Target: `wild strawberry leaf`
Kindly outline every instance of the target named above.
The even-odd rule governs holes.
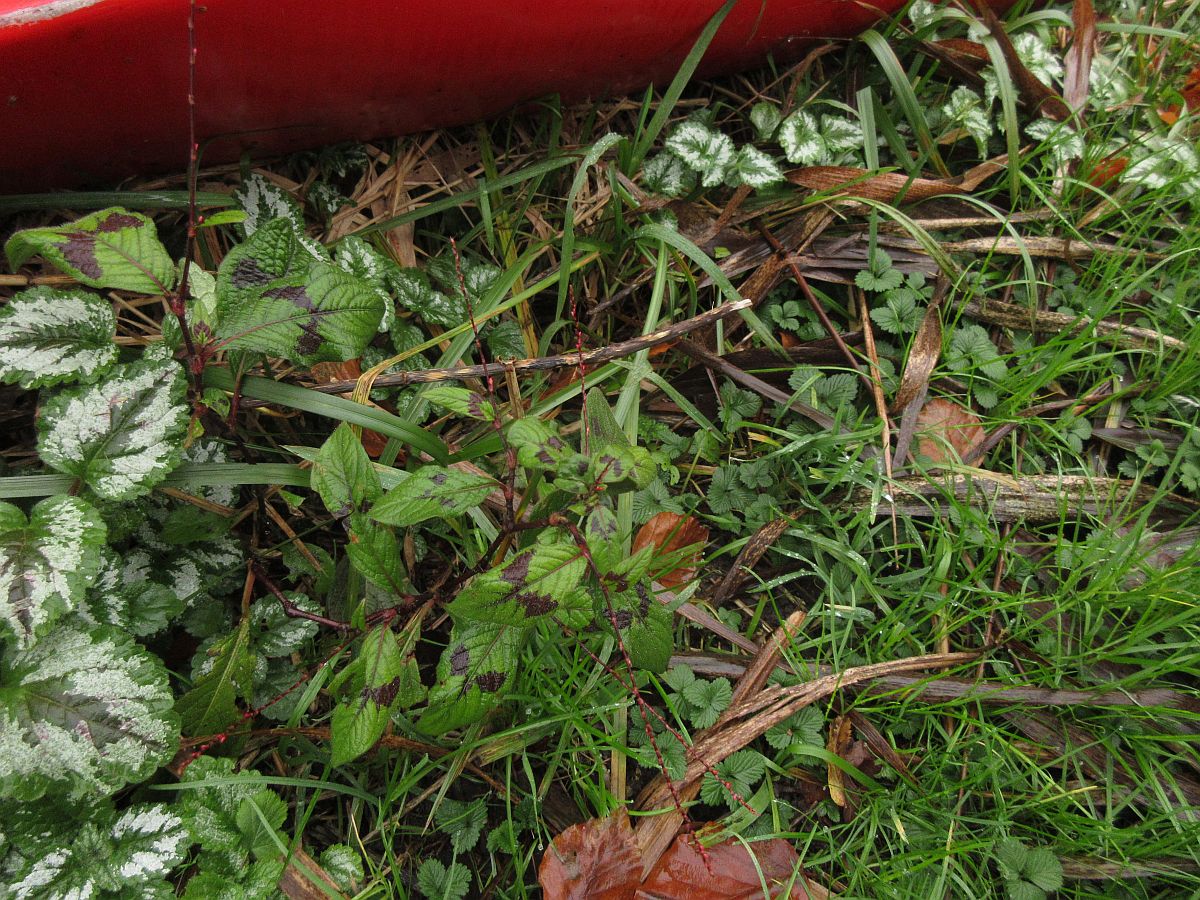
[[[427,401],[457,414],[484,421],[491,422],[496,416],[496,410],[492,401],[475,392],[462,388],[450,386],[437,386],[425,390],[422,396]]]
[[[116,361],[118,353],[114,340],[116,321],[110,304],[86,291],[58,291],[47,288],[35,288],[15,295],[0,312],[0,381],[19,384],[26,389],[51,385],[74,380],[91,381]]]
[[[574,543],[562,542],[540,543],[521,551],[500,565],[475,576],[447,607],[457,622],[468,620],[498,624],[524,626],[541,617],[567,615],[586,606],[589,601],[576,590],[588,567],[581,550]]]
[[[63,614],[76,609],[82,604],[87,589],[99,571],[107,529],[99,513],[88,503],[78,497],[56,496],[43,500],[34,506],[28,519],[18,507],[0,502],[0,638],[13,638],[19,647],[28,647]]]
[[[433,518],[447,518],[459,516],[478,505],[493,491],[500,487],[498,482],[488,476],[442,466],[426,466],[419,469],[381,498],[371,509],[370,516],[377,521],[394,526],[408,526]]]
[[[110,794],[128,783],[144,779],[172,757],[178,746],[179,727],[167,674],[160,661],[119,630],[103,627],[88,631],[67,625],[54,631],[32,647],[6,656],[0,663],[0,797],[29,801],[51,793],[77,798],[96,793]]]
[[[320,361],[341,361],[358,357],[377,331],[384,310],[381,298],[367,283],[316,255],[301,242],[292,224],[284,218],[268,222],[226,256],[219,270],[216,289],[219,307],[218,337],[226,347],[261,352],[310,365]]]
[[[394,709],[410,706],[419,700],[423,692],[415,660],[405,658],[395,635],[387,623],[376,627],[366,635],[353,661],[349,666],[345,693],[332,714],[331,765],[345,764],[367,752],[381,737]]]
[[[436,683],[430,692],[428,707],[417,722],[417,729],[425,734],[440,735],[458,727],[478,721],[498,705],[511,687],[520,648],[529,629],[478,622],[455,623],[448,644],[439,661]]]
[[[93,287],[126,290],[147,294],[159,293],[172,287],[176,278],[175,265],[158,239],[153,222],[144,215],[113,206],[64,225],[18,231],[6,242],[5,251],[13,270],[19,267],[32,257],[39,255],[81,283]]]
[[[98,384],[61,391],[45,403],[39,423],[38,455],[52,468],[80,479],[102,498],[121,501],[147,493],[179,463],[189,412],[183,402],[185,387],[182,370],[176,361],[141,361],[114,367]]]

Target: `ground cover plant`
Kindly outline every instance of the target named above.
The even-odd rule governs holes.
[[[108,194],[0,199],[9,275],[0,276],[0,367],[6,425],[0,489],[0,897],[537,897],[541,896],[1150,897],[1189,895],[1200,883],[1196,550],[1200,485],[1200,339],[1195,302],[1200,242],[1200,69],[1194,1],[1017,6],[1001,20],[967,7],[920,2],[857,42],[816,46],[800,61],[705,84],[690,81],[705,35],[673,85],[633,100],[522,113],[484,126],[197,172]]]

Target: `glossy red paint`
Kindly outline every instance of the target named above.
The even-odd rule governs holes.
[[[557,92],[570,101],[623,93],[651,83],[666,85],[720,0],[203,0],[197,14],[197,123],[206,162],[234,159],[241,153],[277,153],[351,138],[368,139],[481,120],[524,101]],[[187,161],[187,0],[0,0],[0,191],[26,192],[185,168]],[[729,15],[704,60],[705,73],[729,71],[757,63],[769,52],[791,57],[816,38],[851,35],[902,4],[900,0],[741,0]]]

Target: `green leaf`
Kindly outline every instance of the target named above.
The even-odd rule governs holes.
[[[610,592],[611,609],[603,599],[597,600],[597,618],[609,627],[616,626],[632,663],[636,668],[657,672],[666,671],[673,648],[672,622],[670,610],[655,599],[646,581],[638,581],[630,591]]]
[[[204,735],[216,733],[241,715],[235,703],[238,697],[248,697],[252,689],[254,656],[250,651],[250,618],[245,618],[234,633],[211,647],[208,652],[212,662],[195,681],[191,689],[178,699],[176,707],[182,719],[184,731],[190,735]]]
[[[398,539],[390,529],[377,525],[365,517],[356,515],[351,518],[352,539],[345,548],[352,565],[363,575],[382,589],[396,595],[409,594],[409,586],[400,545]]]
[[[455,853],[461,855],[473,849],[476,845],[487,821],[487,813],[485,801],[481,797],[471,801],[460,801],[447,798],[442,800],[434,815],[438,829],[451,837],[451,846]]]
[[[179,463],[189,415],[184,400],[185,386],[182,370],[175,361],[141,361],[114,367],[99,384],[62,391],[45,403],[38,425],[38,453],[53,469],[83,480],[97,495],[110,500],[124,500],[147,493]]]
[[[755,500],[755,493],[744,487],[738,475],[736,466],[721,466],[714,473],[710,482],[707,498],[710,510],[717,515],[724,515],[736,510],[744,510]]]
[[[751,796],[754,787],[762,778],[765,772],[766,760],[759,752],[751,750],[741,750],[732,754],[715,766],[720,780],[711,773],[705,775],[701,785],[701,799],[712,806],[723,802],[731,809],[737,808]]]
[[[361,511],[383,494],[379,478],[360,440],[354,433],[350,425],[342,422],[323,444],[313,462],[311,486],[320,496],[327,510],[335,516],[343,516],[355,511]]]
[[[575,455],[574,449],[558,435],[557,428],[535,417],[527,417],[513,421],[508,425],[507,436],[510,445],[516,449],[518,464],[526,468],[537,470],[555,470],[561,464]]]
[[[500,487],[498,482],[488,476],[442,466],[423,466],[385,495],[371,509],[370,516],[377,521],[394,526],[408,526],[433,518],[447,518],[459,516],[478,505],[493,491]]]
[[[496,323],[489,331],[486,338],[491,360],[501,360],[520,359],[529,355],[525,342],[525,338],[519,323],[510,319]]]
[[[575,591],[587,569],[587,563],[580,549],[569,541],[541,542],[521,551],[500,565],[475,576],[447,607],[456,622],[467,620],[497,624],[523,626],[540,617],[560,615],[586,606],[586,600]]]
[[[714,724],[732,700],[732,686],[726,678],[716,678],[710,681],[697,680],[684,687],[681,692],[683,696],[693,708],[690,717],[693,725],[699,728],[706,728]]]
[[[346,694],[334,710],[332,720],[331,765],[342,765],[366,753],[380,738],[389,721],[392,710],[399,705],[412,705],[415,686],[418,692],[420,685],[415,666],[407,664],[395,635],[387,623],[376,627],[365,636],[353,662],[346,668],[349,674]]]
[[[43,824],[31,846],[24,846],[20,854],[10,854],[4,877],[9,892],[6,897],[68,898],[105,897],[163,897],[172,895],[165,876],[182,860],[191,840],[180,819],[161,805],[141,804],[127,808],[118,818],[110,808],[93,809],[84,821],[57,820]]]
[[[1042,890],[1048,893],[1062,889],[1063,884],[1063,872],[1061,863],[1058,859],[1050,850],[1043,848],[1034,848],[1029,851],[1025,859],[1024,872],[1024,877]]]
[[[721,403],[719,414],[722,424],[727,431],[742,422],[752,420],[762,408],[762,401],[758,394],[738,388],[732,381],[724,380],[719,388],[719,396]]]
[[[1001,875],[1007,880],[1014,880],[1019,878],[1024,871],[1028,852],[1026,847],[1018,840],[1014,838],[1006,838],[995,843],[993,847],[993,852],[1000,869]]]
[[[457,414],[491,423],[496,417],[496,410],[492,401],[475,392],[463,388],[451,386],[435,386],[424,391],[422,396],[427,401]]]
[[[607,507],[601,505],[596,507],[589,513],[584,526],[584,536],[594,563],[601,575],[611,572],[626,557],[624,545],[615,513]]]
[[[92,294],[82,291],[60,291],[39,287],[22,292],[13,297],[0,312],[0,381],[19,384],[27,389],[72,381],[91,381],[117,361],[118,351],[115,343],[116,319],[110,304]]]
[[[242,836],[244,844],[254,858],[270,858],[282,854],[280,832],[287,815],[287,804],[271,789],[263,789],[252,796],[242,799],[235,815],[235,823]]]
[[[625,445],[610,444],[594,455],[591,463],[589,475],[592,480],[624,490],[643,488],[655,479],[657,468],[650,453],[644,448]]]
[[[29,649],[10,654],[0,661],[0,797],[29,801],[51,792],[73,799],[96,793],[110,794],[130,782],[141,781],[172,757],[178,746],[179,729],[166,672],[159,660],[118,630],[105,627],[89,631],[63,626]]]
[[[594,450],[608,445],[629,446],[630,442],[622,427],[617,421],[603,392],[598,388],[591,388],[586,395],[586,431],[588,446]]]
[[[794,744],[802,744],[820,747],[824,745],[824,718],[819,709],[813,706],[807,706],[767,731],[765,736],[768,744],[776,750],[782,750]]]
[[[19,647],[28,647],[62,615],[79,607],[84,600],[85,592],[100,570],[107,529],[98,511],[78,497],[56,496],[45,499],[34,506],[28,520],[19,507],[0,502],[0,637],[11,636]]]
[[[462,900],[471,888],[471,871],[461,863],[453,862],[449,868],[435,858],[428,858],[422,862],[417,874],[417,887],[428,900]]]
[[[259,228],[247,241],[232,250],[221,263],[217,283],[220,318],[217,336],[227,348],[257,351],[307,364],[322,361],[339,361],[358,357],[377,330],[385,307],[379,295],[364,281],[308,252],[288,220],[276,219]]]
[[[441,735],[455,728],[478,721],[498,705],[513,679],[520,647],[528,630],[510,626],[476,622],[456,623],[437,667],[437,681],[430,692],[429,705],[417,723],[417,729],[425,734]]]
[[[117,207],[112,207],[88,215],[65,225],[19,231],[8,240],[5,249],[12,269],[18,268],[34,255],[40,255],[49,262],[81,283],[91,287],[125,290],[147,294],[159,293],[172,287],[176,277],[174,264],[157,237],[153,222],[146,216]]]

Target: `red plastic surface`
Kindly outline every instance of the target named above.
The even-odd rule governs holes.
[[[481,120],[526,100],[557,92],[569,100],[623,93],[652,82],[665,86],[721,0],[290,0],[202,0],[197,19],[197,123],[207,163],[237,158],[239,152],[283,152],[351,138],[368,139]],[[31,192],[187,167],[187,0],[0,0],[0,192]],[[867,5],[891,12],[902,0],[742,0],[731,12],[705,57],[704,72],[728,71],[755,63],[771,51],[790,56],[814,38],[850,35],[872,23]]]

